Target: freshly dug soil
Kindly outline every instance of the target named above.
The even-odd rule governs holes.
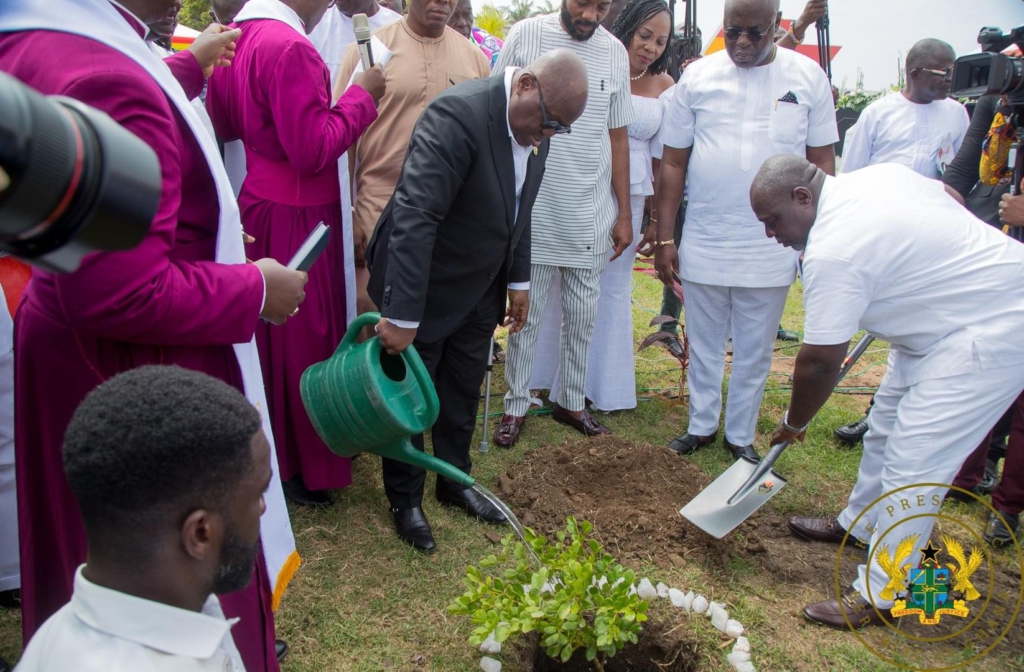
[[[638,445],[613,437],[595,437],[582,442],[533,451],[497,479],[497,494],[510,505],[525,525],[548,537],[564,527],[568,514],[594,524],[594,535],[610,554],[626,564],[649,562],[663,567],[707,560],[722,566],[735,554],[749,555],[764,552],[764,546],[757,534],[759,523],[757,514],[721,541],[711,537],[682,518],[677,512],[712,480],[690,461],[661,446]]]
[[[684,628],[670,629],[667,624],[653,618],[645,623],[637,645],[628,645],[615,656],[604,661],[605,672],[691,672],[699,668],[699,655],[696,645],[687,639]],[[586,659],[584,650],[577,651],[567,663],[552,659],[534,642],[534,653],[532,672],[591,672],[597,668]]]

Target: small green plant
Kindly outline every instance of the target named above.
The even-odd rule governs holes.
[[[568,517],[565,531],[559,531],[554,544],[527,527],[525,538],[542,563],[539,568],[531,567],[526,546],[509,535],[502,541],[503,553],[482,558],[480,568],[469,566],[465,580],[467,591],[453,602],[449,609],[452,613],[468,615],[474,626],[469,641],[477,647],[492,634],[495,641],[502,643],[514,635],[539,632],[541,646],[549,656],[567,662],[576,650],[585,648],[587,660],[603,671],[606,658],[616,655],[627,643],[637,643],[649,604],[634,592],[635,574],[614,561],[590,535],[593,525]]]

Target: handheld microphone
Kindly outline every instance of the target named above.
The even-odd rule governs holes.
[[[374,65],[371,44],[371,32],[367,16],[363,13],[359,13],[352,16],[353,28],[360,54],[362,66],[364,71],[368,70]]]

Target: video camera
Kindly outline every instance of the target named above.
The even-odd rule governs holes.
[[[1012,44],[1017,44],[1024,52],[1024,26],[1020,26],[1005,34],[998,28],[986,27],[981,29],[978,38],[983,53],[963,56],[955,60],[952,82],[951,95],[959,97],[978,97],[992,94],[1009,96],[1012,106],[1024,106],[1024,59],[1010,56],[1000,53]]]
[[[126,250],[137,246],[147,234],[159,201],[162,181],[159,161],[153,149],[102,112],[70,98],[44,96],[11,77],[0,72],[0,249],[49,272],[64,273],[76,270],[84,256],[92,252]]]

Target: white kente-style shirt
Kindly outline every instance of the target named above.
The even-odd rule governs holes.
[[[681,278],[694,283],[752,288],[788,286],[794,281],[798,254],[770,240],[751,209],[749,191],[754,175],[768,157],[785,152],[804,157],[807,146],[822,147],[839,141],[830,83],[817,63],[804,55],[779,48],[771,64],[750,68],[738,68],[724,51],[702,58],[686,68],[667,110],[662,133],[663,145],[678,148],[692,147],[686,178],[687,207],[679,252]]]
[[[965,108],[956,100],[947,98],[926,104],[913,103],[900,92],[894,92],[870,104],[862,113],[853,127],[848,131],[844,145],[841,172],[848,173],[863,167],[880,163],[899,163],[926,177],[939,179],[959,149],[969,126],[969,118]]]

